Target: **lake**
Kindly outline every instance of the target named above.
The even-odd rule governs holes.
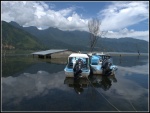
[[[144,56],[127,55],[119,57],[120,56],[113,56],[113,63],[118,66],[118,70],[117,70],[115,75],[109,76],[95,75],[91,76],[87,79],[80,79],[76,81],[70,78],[66,78],[64,71],[65,66],[67,62],[67,59],[43,59],[33,58],[27,55],[28,56],[9,56],[2,59],[2,99],[2,111],[149,111],[149,86],[148,88],[149,80],[149,71],[148,69],[149,65],[149,61],[148,56],[144,55]]]

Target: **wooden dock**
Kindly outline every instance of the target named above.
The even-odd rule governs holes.
[[[67,49],[52,49],[48,50],[42,51],[31,53],[33,56],[34,58],[34,55],[38,55],[39,58],[47,58],[51,59],[51,55],[55,53],[63,52],[69,50]]]

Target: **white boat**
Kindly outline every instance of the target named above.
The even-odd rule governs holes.
[[[68,62],[64,70],[66,75],[66,77],[76,77],[74,76],[83,77],[88,77],[90,73],[90,65],[89,56],[87,54],[77,53],[72,53],[68,58]]]
[[[95,54],[89,54],[90,58],[91,73],[94,74],[107,74],[111,75],[115,74],[116,69],[117,71],[117,66],[113,64],[111,56],[107,55],[103,53],[97,53]]]

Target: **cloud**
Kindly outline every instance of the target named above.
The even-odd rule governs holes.
[[[127,28],[123,28],[125,29],[122,29],[118,31],[108,31],[105,35],[105,37],[112,38],[119,38],[126,37],[130,37],[138,39],[140,39],[144,40],[149,41],[149,31],[134,31],[133,29],[129,30]]]
[[[102,23],[101,25],[103,30],[117,30],[133,25],[138,23],[149,18],[148,13],[149,15],[149,11],[148,2],[134,1],[136,2],[131,1],[133,2],[113,2],[113,4],[108,6],[107,8],[103,10],[98,13],[99,17],[102,18]]]
[[[76,12],[76,8],[81,8],[76,6],[69,7],[55,11],[54,8],[56,8],[55,4],[54,4],[50,2],[45,2],[39,1],[41,2],[31,1],[26,2],[24,1],[2,1],[2,6],[1,4],[2,10],[1,12],[2,20],[9,22],[12,21],[18,22],[17,23],[24,27],[33,26],[35,26],[39,29],[46,29],[49,27],[53,27],[58,28],[61,30],[69,30],[71,31],[76,30],[85,31],[89,31],[87,26],[89,18],[83,18],[81,13],[80,15]],[[139,1],[141,2],[135,1],[137,2],[112,2],[112,4],[107,7],[106,7],[98,13],[100,19],[101,18],[102,19],[101,28],[100,27],[101,30],[108,31],[105,37],[114,38],[127,37],[131,37],[148,41],[149,39],[149,35],[148,31],[140,31],[128,30],[127,27],[136,24],[149,18],[148,14],[149,12],[149,7],[147,2],[145,2]]]
[[[2,2],[2,20],[4,20],[8,22],[13,21],[17,22],[18,23],[22,26],[35,26],[39,28],[57,27],[58,28],[62,30],[77,30],[77,29],[81,30],[85,30],[87,26],[87,22],[89,22],[85,19],[82,19],[75,11],[76,8],[75,7],[71,7],[59,10],[58,11],[52,10],[51,6],[50,4],[50,8],[45,2],[18,2],[14,1],[16,2]]]

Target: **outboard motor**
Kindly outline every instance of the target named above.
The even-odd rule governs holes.
[[[73,69],[74,73],[74,77],[76,77],[82,73],[82,70],[81,70],[83,66],[83,61],[80,59],[79,58],[76,62],[76,63]]]
[[[104,59],[102,63],[102,67],[103,73],[102,71],[103,75],[108,75],[106,76],[111,75],[112,71],[113,70],[109,67],[113,64],[108,60],[110,59]]]

